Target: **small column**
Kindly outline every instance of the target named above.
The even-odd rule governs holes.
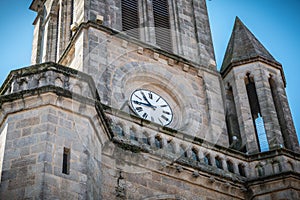
[[[236,109],[239,123],[241,136],[242,140],[242,145],[246,144],[247,152],[251,153],[258,152],[259,152],[258,144],[257,139],[255,133],[255,129],[254,124],[252,119],[250,105],[248,99],[247,92],[245,84],[244,75],[242,77],[241,74],[237,74],[236,77],[240,77],[239,79],[235,80],[235,84],[232,84],[234,97],[235,97]]]
[[[261,69],[256,71],[255,70],[254,79],[256,87],[257,95],[259,102],[261,113],[264,123],[264,125],[268,141],[270,149],[276,148],[283,144],[283,140],[278,120],[277,113],[275,108],[269,83],[268,77],[264,71],[264,70]]]

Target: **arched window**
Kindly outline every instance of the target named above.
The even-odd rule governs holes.
[[[256,166],[257,175],[260,177],[265,175],[265,172],[263,166],[259,165]]]
[[[174,147],[172,143],[172,140],[168,140],[167,143],[167,150],[170,152],[175,153]]]
[[[130,139],[136,141],[138,141],[138,139],[136,135],[135,136],[135,131],[132,129],[130,129]]]
[[[268,142],[264,125],[263,117],[261,115],[261,111],[255,85],[253,77],[251,77],[249,73],[246,76],[245,81],[248,98],[249,103],[251,111],[252,117],[258,143],[259,150],[262,151],[267,151],[269,150],[269,146]]]
[[[220,169],[223,169],[222,162],[222,160],[218,157],[216,157],[215,160],[216,167]]]
[[[187,153],[185,147],[181,145],[180,148],[180,156],[182,156],[187,157]]]
[[[168,51],[172,51],[171,32],[169,11],[168,0],[153,0],[153,8],[154,24],[155,28],[156,44],[161,47],[161,49]]]
[[[239,164],[238,166],[239,174],[242,176],[246,177],[245,168],[243,164]]]
[[[203,159],[205,164],[210,165],[211,165],[210,155],[209,154],[205,154]]]
[[[144,133],[141,139],[144,144],[151,145],[150,141],[146,134]]]
[[[162,140],[160,136],[156,136],[155,139],[155,146],[160,149],[163,147],[162,144]]]
[[[128,35],[130,36],[138,39],[139,37],[139,24],[138,5],[138,0],[123,0],[121,1],[122,19],[122,31],[123,31]]]
[[[197,150],[193,148],[191,152],[191,157],[193,160],[198,162],[199,160],[198,155],[198,151]]]
[[[227,160],[226,164],[227,162],[227,168],[229,172],[234,173],[234,167],[232,162],[228,160]]]
[[[242,150],[241,147],[242,141],[241,143],[241,138],[239,125],[238,120],[235,103],[232,87],[228,86],[229,87],[226,91],[226,123],[228,132],[230,147],[237,150]]]
[[[272,164],[273,169],[273,173],[276,174],[276,173],[280,173],[282,170],[281,164],[277,161],[274,161]]]
[[[43,62],[43,58],[45,51],[44,53],[45,33],[45,24],[47,15],[47,11],[44,5],[43,12],[43,13],[41,17],[40,18],[40,33],[39,42],[40,40],[39,44],[38,59],[38,63],[42,63]]]

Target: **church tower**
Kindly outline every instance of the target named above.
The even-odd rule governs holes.
[[[249,152],[259,152],[280,147],[284,147],[293,151],[299,151],[299,145],[294,126],[285,91],[286,84],[283,70],[281,64],[275,60],[272,56],[247,28],[237,16],[224,59],[221,70],[226,90],[227,112],[227,124],[231,133],[230,137],[237,137]]]
[[[169,128],[185,132],[193,136],[204,138],[213,143],[228,146],[227,134],[224,113],[224,106],[222,97],[221,78],[217,71],[216,66],[206,5],[205,0],[184,2],[167,0],[159,1],[133,0],[115,1],[107,2],[98,0],[86,1],[64,1],[52,0],[43,4],[39,1],[33,1],[31,8],[39,13],[35,22],[35,33],[32,64],[42,62],[53,61],[86,73],[92,76],[95,81],[102,103],[115,109],[131,113],[130,98],[134,91],[142,89],[156,93],[170,104],[172,112],[172,118],[161,114],[159,118],[151,120],[154,116],[147,112],[140,111],[141,116],[162,125],[167,124]]]
[[[285,92],[285,81],[282,67],[237,17],[220,73],[217,69],[205,0],[33,0],[29,8],[38,14],[34,22],[34,33],[32,55],[32,66],[12,71],[0,89],[0,199],[141,199],[145,200],[180,199],[300,199],[299,146]]]

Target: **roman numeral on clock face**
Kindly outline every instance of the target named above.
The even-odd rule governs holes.
[[[171,115],[171,113],[166,111],[163,111],[164,114]]]
[[[149,116],[148,115],[147,113],[144,113],[142,117],[145,119]]]
[[[141,107],[136,107],[136,109],[138,112],[142,112],[143,110],[143,108]]]
[[[169,120],[166,116],[162,115],[161,118],[162,118],[166,121],[170,121]]]

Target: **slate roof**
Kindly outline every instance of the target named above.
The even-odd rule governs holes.
[[[228,44],[221,68],[221,74],[223,74],[232,67],[241,64],[252,62],[257,60],[266,62],[281,69],[281,64],[275,60],[271,54],[268,51],[258,40],[251,32],[242,22],[238,17],[236,17],[234,26],[230,40]]]

